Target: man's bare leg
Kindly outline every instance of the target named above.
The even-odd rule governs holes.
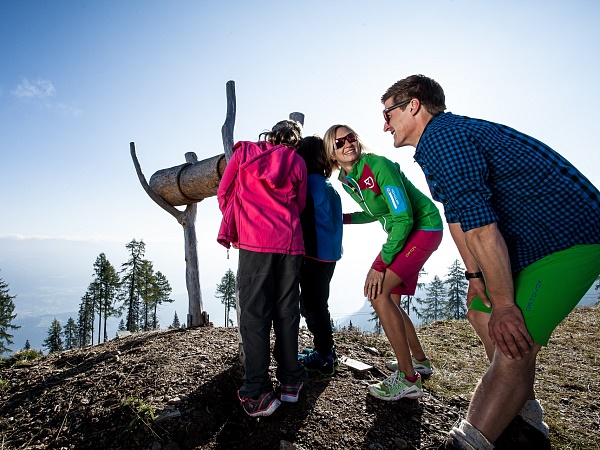
[[[467,421],[476,428],[491,442],[495,441],[523,407],[533,390],[535,372],[536,356],[542,346],[534,343],[529,354],[523,356],[523,360],[508,359],[500,351],[496,350],[490,366],[477,385],[467,413]]]
[[[476,310],[468,310],[466,316],[469,322],[476,332],[485,348],[485,351],[489,361],[491,362],[493,358],[495,348],[489,335],[488,326],[490,314],[488,313]]]

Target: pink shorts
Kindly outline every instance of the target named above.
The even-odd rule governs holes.
[[[402,295],[415,295],[419,272],[433,252],[438,248],[442,240],[443,231],[432,231],[416,230],[410,233],[402,250],[387,268],[393,272],[401,278],[402,283],[391,291],[391,294]]]

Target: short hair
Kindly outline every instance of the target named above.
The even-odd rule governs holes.
[[[303,138],[300,145],[297,150],[298,154],[303,158],[306,164],[308,174],[319,174],[329,178],[332,173],[332,168],[331,161],[325,150],[323,139],[316,135]]]
[[[347,125],[341,124],[335,124],[330,127],[325,133],[323,140],[327,156],[329,157],[331,166],[336,169],[341,169],[338,163],[335,159],[335,152],[336,148],[335,143],[336,138],[335,137],[337,129],[343,127],[348,129],[351,133],[355,134],[359,151],[362,153],[366,148],[360,137],[352,128]]]
[[[434,116],[438,115],[446,109],[444,92],[440,84],[433,79],[420,74],[412,75],[395,83],[385,92],[381,98],[381,102],[385,103],[389,98],[393,98],[394,104],[414,98],[418,99],[428,112]]]
[[[289,146],[295,149],[300,145],[302,138],[302,126],[299,122],[292,120],[282,120],[274,125],[271,131],[264,131],[259,136],[259,141],[264,135],[264,140],[274,145],[279,145],[281,144]]]

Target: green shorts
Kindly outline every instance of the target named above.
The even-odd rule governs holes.
[[[528,330],[534,341],[539,344],[546,346],[552,332],[565,317],[572,311],[595,281],[600,273],[600,244],[575,246],[566,250],[554,253],[530,265],[516,275],[514,279],[515,301],[521,310]],[[479,297],[475,297],[471,303],[469,309],[490,313],[492,309],[485,306]]]

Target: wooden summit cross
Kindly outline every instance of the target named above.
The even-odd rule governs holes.
[[[233,134],[235,122],[236,108],[235,85],[234,81],[228,81],[226,85],[227,109],[226,118],[221,130],[224,149],[224,153],[198,162],[195,152],[185,153],[186,164],[160,170],[153,174],[148,184],[146,180],[136,155],[135,142],[130,142],[130,152],[140,183],[150,198],[171,215],[182,225],[184,232],[186,271],[186,281],[189,303],[187,322],[188,327],[209,325],[209,315],[203,308],[200,283],[195,224],[197,212],[197,203],[206,198],[216,195],[218,187],[227,163],[231,157],[234,143]],[[288,118],[304,124],[304,114],[294,111]],[[174,206],[187,206],[182,212]],[[238,325],[239,323],[239,306],[238,309]]]

